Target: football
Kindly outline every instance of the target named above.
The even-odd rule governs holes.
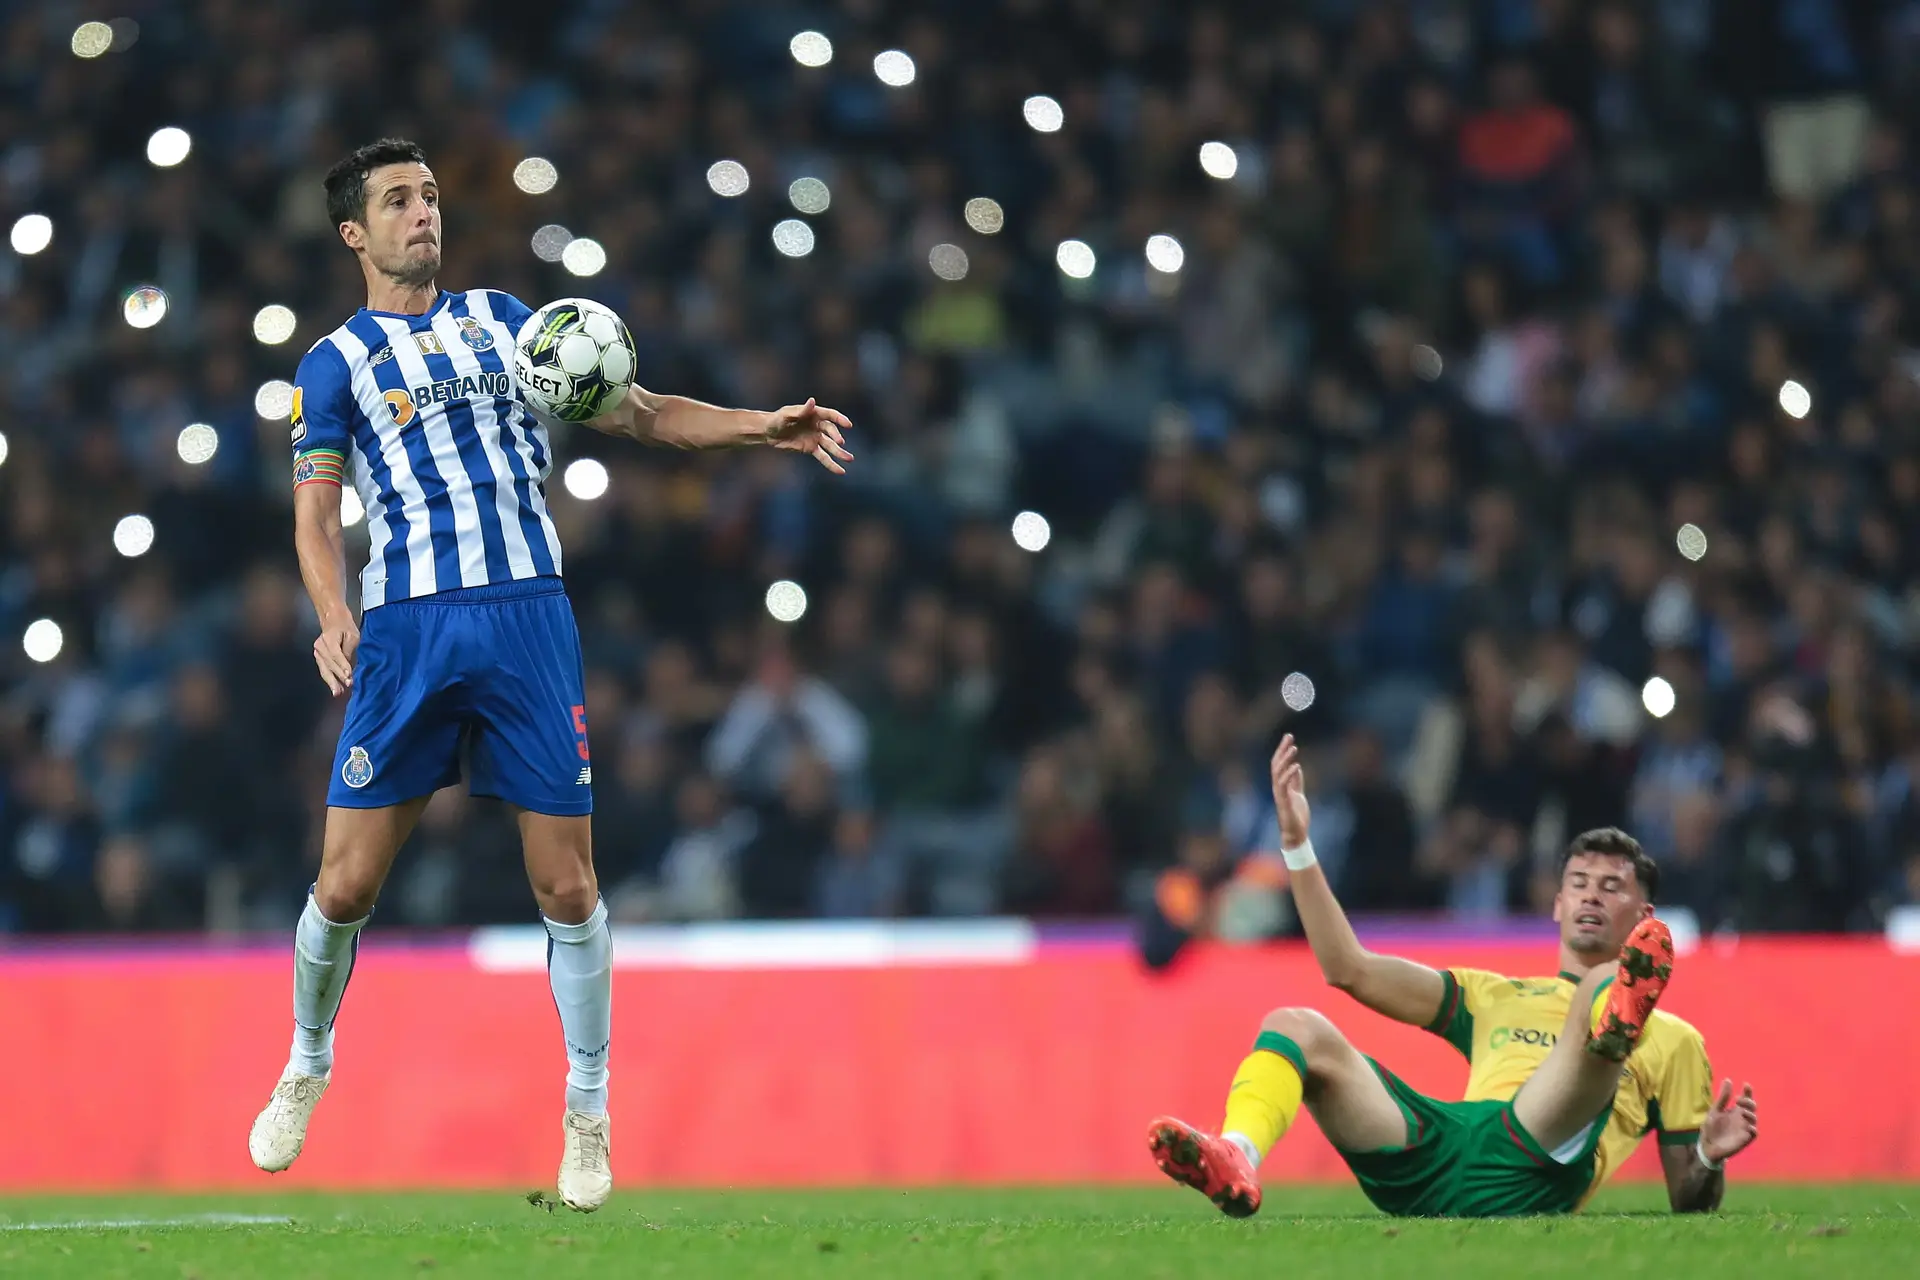
[[[633,381],[637,359],[629,329],[615,312],[600,303],[580,298],[565,298],[550,302],[533,312],[516,335],[513,354],[515,375],[526,403],[542,415],[577,423],[595,418],[617,404]]]

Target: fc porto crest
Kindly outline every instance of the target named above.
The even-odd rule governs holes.
[[[477,320],[472,317],[461,317],[458,321],[461,340],[474,351],[485,351],[491,349],[495,344],[494,336]]]
[[[365,747],[355,746],[349,749],[348,757],[342,767],[341,776],[346,786],[353,789],[361,789],[370,784],[374,775],[374,768]]]
[[[296,486],[312,480],[316,473],[316,465],[310,457],[302,456],[296,462],[293,472],[293,479]]]

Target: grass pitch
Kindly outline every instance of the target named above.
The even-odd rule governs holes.
[[[608,1209],[586,1218],[516,1194],[49,1197],[0,1199],[0,1276],[191,1280],[428,1277],[836,1277],[1092,1280],[1096,1277],[1325,1277],[1490,1280],[1516,1274],[1758,1280],[1786,1277],[1856,1280],[1920,1275],[1920,1187],[1733,1187],[1726,1214],[1674,1219],[1656,1186],[1606,1192],[1597,1211],[1571,1217],[1493,1222],[1415,1222],[1384,1219],[1352,1191],[1274,1187],[1259,1218],[1228,1222],[1192,1193],[1168,1188],[857,1191],[812,1193],[619,1191]]]

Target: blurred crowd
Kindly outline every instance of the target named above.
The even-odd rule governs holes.
[[[312,618],[293,567],[284,402],[254,394],[363,302],[359,276],[326,219],[319,176],[354,144],[393,133],[422,142],[446,193],[447,286],[599,297],[626,316],[649,387],[763,407],[814,396],[851,414],[858,465],[845,481],[777,455],[660,455],[576,435],[559,453],[603,459],[612,483],[593,500],[550,486],[587,653],[600,877],[618,919],[1157,914],[1184,931],[1256,937],[1287,929],[1283,899],[1244,871],[1277,843],[1264,759],[1282,731],[1305,740],[1317,851],[1354,909],[1495,915],[1538,909],[1565,836],[1607,822],[1634,830],[1709,930],[1855,930],[1920,894],[1920,136],[1920,4],[1912,0],[989,0],[618,3],[122,0],[107,52],[75,57],[72,5],[21,0],[0,14],[0,224],[43,213],[52,241],[0,255],[0,932],[284,928],[313,873],[339,710],[311,668]],[[426,926],[531,919],[512,823],[495,805],[448,791],[431,803],[380,906],[383,921]],[[604,246],[606,270],[576,278],[531,248],[548,223]],[[130,328],[121,301],[138,284],[166,292],[164,321]],[[254,312],[276,303],[298,318],[284,346],[254,340]],[[149,164],[148,135],[163,124],[189,133],[183,164]],[[769,616],[766,588],[787,578],[807,593],[797,622]],[[510,177],[533,154],[554,162],[557,186],[528,195]],[[815,232],[810,255],[783,256],[771,228],[800,216]],[[808,28],[832,39],[830,63],[800,66],[788,41]],[[721,158],[745,166],[745,193],[717,194],[707,172]],[[882,83],[875,54],[910,53],[912,84]],[[212,426],[218,452],[177,448],[185,423]],[[114,536],[137,512],[152,538]]]

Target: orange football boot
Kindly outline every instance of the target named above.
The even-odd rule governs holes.
[[[1609,989],[1599,1025],[1586,1046],[1588,1052],[1615,1062],[1623,1062],[1632,1054],[1672,974],[1675,956],[1671,933],[1663,922],[1649,916],[1636,925],[1623,945],[1616,976]]]
[[[1226,1215],[1242,1219],[1258,1212],[1262,1196],[1254,1168],[1237,1145],[1168,1116],[1153,1120],[1149,1132],[1149,1145],[1160,1169],[1172,1179],[1200,1191]]]

